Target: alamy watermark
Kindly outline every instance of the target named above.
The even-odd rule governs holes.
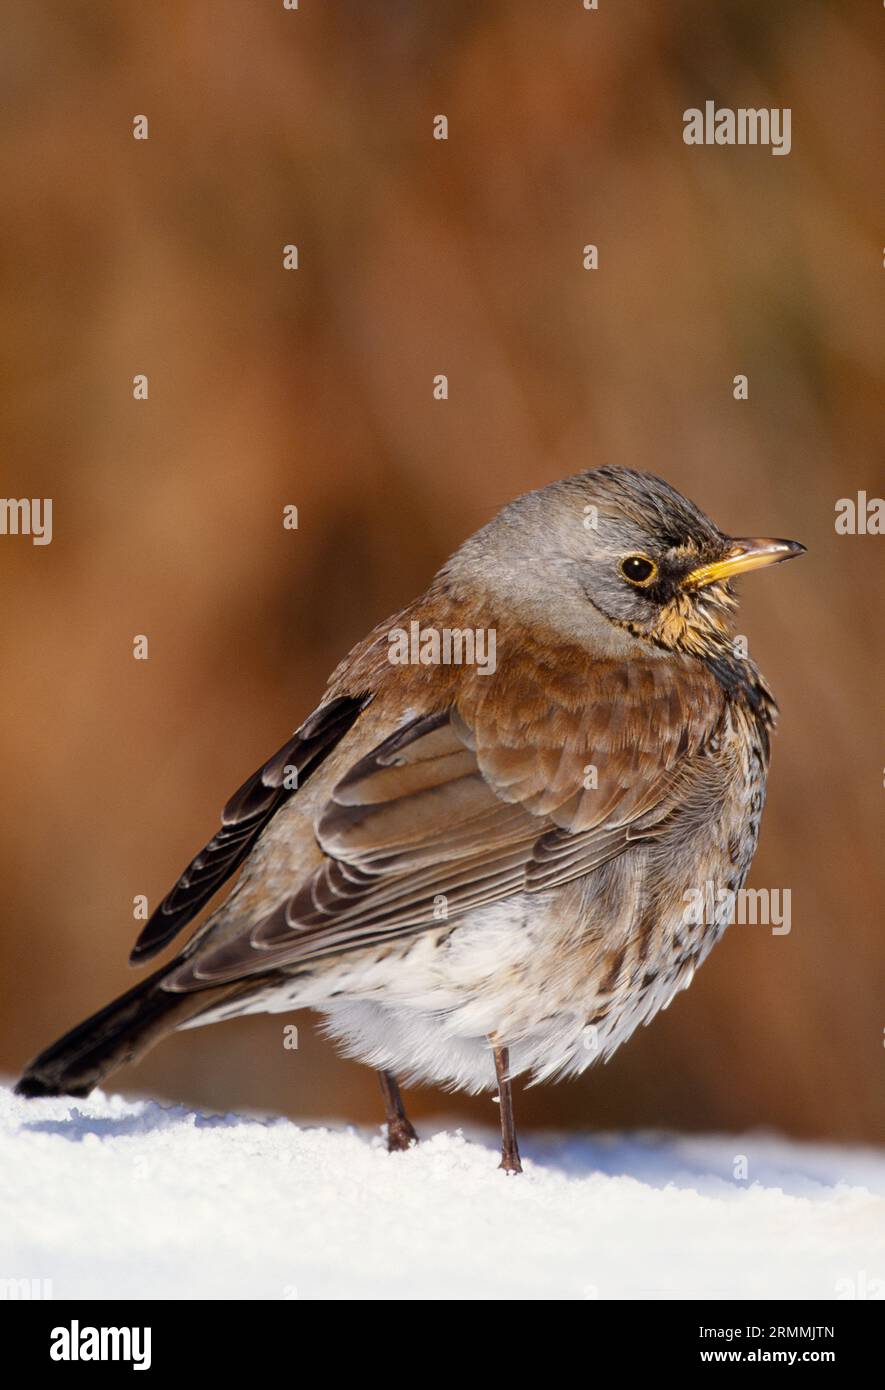
[[[49,1354],[53,1361],[130,1361],[134,1371],[151,1369],[151,1327],[132,1327],[82,1326],[78,1320],[72,1320],[68,1326],[58,1326],[52,1329]]]
[[[18,499],[0,498],[0,535],[30,535],[33,545],[48,546],[52,540],[52,522],[53,500],[49,498]]]
[[[18,1301],[49,1300],[53,1298],[53,1282],[51,1278],[14,1278],[5,1277],[0,1279],[0,1301]]]
[[[706,100],[703,110],[689,107],[683,114],[683,141],[688,145],[770,145],[772,155],[781,156],[789,154],[791,149],[791,108],[756,109],[752,108],[717,108],[714,101]]]
[[[841,498],[836,501],[834,526],[837,534],[864,535],[885,535],[885,500],[878,497],[868,497],[867,491],[859,490],[854,498]]]
[[[791,889],[740,889],[718,888],[710,879],[701,886],[686,890],[683,896],[684,904],[683,921],[686,925],[703,926],[717,926],[729,924],[770,926],[772,935],[788,935],[791,930]]]
[[[388,659],[391,664],[416,665],[475,665],[480,675],[492,675],[496,669],[496,628],[422,628],[417,621],[411,621],[408,630],[394,627],[388,634]]]

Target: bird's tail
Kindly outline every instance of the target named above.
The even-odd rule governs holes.
[[[17,1094],[28,1097],[68,1095],[85,1096],[109,1073],[124,1063],[138,1058],[165,1035],[218,1001],[219,989],[211,989],[189,993],[176,993],[163,989],[162,982],[172,966],[167,965],[75,1027],[37,1056],[26,1068],[15,1089]]]

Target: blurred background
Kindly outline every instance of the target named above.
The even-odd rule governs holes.
[[[429,4],[225,0],[7,0],[2,53],[2,493],[55,499],[52,545],[0,536],[0,757],[2,761],[0,1070],[12,1077],[39,1047],[132,982],[133,895],[157,901],[213,829],[225,798],[316,705],[331,667],[366,630],[420,591],[451,550],[513,495],[583,468],[612,462],[658,471],[733,533],[796,536],[810,547],[801,565],[746,581],[738,625],[782,704],[766,815],[750,885],[792,891],[792,933],[734,925],[686,994],[602,1068],[518,1097],[522,1127],[774,1128],[800,1136],[877,1142],[885,1131],[881,819],[883,538],[834,532],[835,502],[860,490],[882,497],[883,71],[880,5],[842,0],[668,0],[668,4],[453,0]],[[300,1015],[300,1050],[282,1048],[282,1016],[237,1021],[169,1039],[112,1085],[214,1109],[255,1108],[377,1125],[382,1113],[374,1075],[338,1057],[313,1016]],[[684,145],[682,112],[709,99],[725,106],[792,108],[792,152]],[[409,1095],[411,1111],[495,1124],[490,1104],[423,1090]],[[150,636],[150,660],[132,660],[134,635]],[[448,374],[449,401],[432,399],[435,374]],[[299,270],[283,270],[283,246],[298,244]],[[448,142],[431,138],[435,115],[449,117]],[[585,244],[599,246],[599,270],[583,270]],[[149,400],[133,400],[135,374],[149,376]],[[284,506],[298,506],[299,530],[282,529]],[[749,400],[733,399],[735,374],[748,375]],[[133,117],[144,114],[150,139],[133,140]]]

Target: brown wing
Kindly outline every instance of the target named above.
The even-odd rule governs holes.
[[[223,809],[221,829],[191,862],[144,926],[132,951],[130,961],[136,964],[157,954],[191,921],[218,889],[235,872],[271,818],[322,761],[351,726],[370,697],[340,697],[317,709],[284,745],[235,792]]]
[[[652,830],[669,811],[674,786],[697,759],[721,717],[724,699],[715,680],[669,662],[595,663],[590,679],[574,686],[541,670],[522,685],[516,702],[486,693],[477,681],[447,710],[413,720],[357,763],[335,787],[315,829],[326,860],[297,891],[243,934],[213,946],[210,936],[169,983],[183,990],[304,962],[439,924],[440,895],[444,895],[448,922],[476,907],[524,892],[540,891],[588,873]]]

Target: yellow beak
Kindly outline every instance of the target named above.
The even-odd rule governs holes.
[[[733,539],[727,553],[722,559],[700,567],[689,573],[683,581],[683,587],[689,589],[700,588],[720,580],[728,581],[743,573],[775,564],[802,554],[807,547],[798,542],[787,539]]]

